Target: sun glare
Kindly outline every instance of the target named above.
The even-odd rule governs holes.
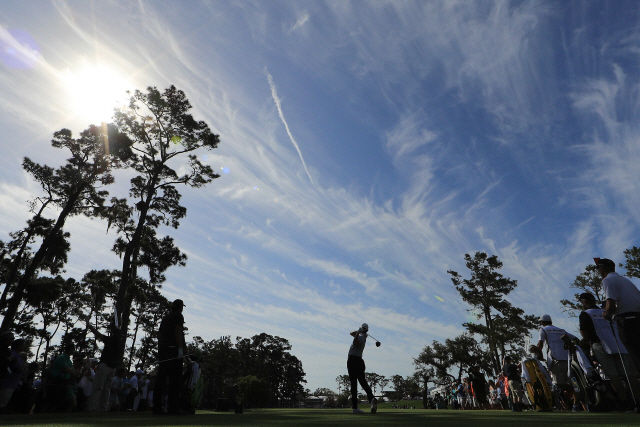
[[[109,66],[99,64],[95,65],[85,64],[75,70],[68,70],[61,76],[66,91],[67,103],[73,115],[92,124],[97,124],[111,120],[114,108],[122,106],[127,96],[125,91],[133,89],[131,85],[125,77]]]

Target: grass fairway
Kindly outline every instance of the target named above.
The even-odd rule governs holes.
[[[601,426],[637,426],[640,421],[640,414],[598,413],[541,413],[533,412],[513,413],[509,411],[476,411],[380,409],[377,414],[354,415],[348,409],[265,409],[263,410],[250,410],[242,414],[207,412],[203,411],[191,416],[155,416],[149,413],[114,413],[101,416],[86,414],[77,414],[65,415],[61,414],[13,415],[0,416],[0,425],[15,426],[113,426],[121,427],[136,426],[268,426],[318,426],[337,427],[342,426],[419,427],[494,427],[535,426],[539,427],[574,426],[578,427]]]

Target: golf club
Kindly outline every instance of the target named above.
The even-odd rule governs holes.
[[[379,341],[374,337],[367,333],[367,336],[375,340],[376,342],[376,346],[378,347],[382,346],[381,345],[380,341]]]
[[[178,356],[176,357],[163,360],[159,360],[152,363],[154,364],[158,364],[166,362],[175,360],[182,359],[186,357],[190,357],[192,355],[185,355],[181,356]]]
[[[631,386],[631,382],[630,382],[625,363],[621,353],[616,332],[616,331],[613,325],[613,321],[610,321],[610,325],[612,330],[618,351],[618,354],[620,358],[623,367],[627,382],[628,387],[632,397],[634,403],[634,407],[637,408],[638,407],[635,395]]]

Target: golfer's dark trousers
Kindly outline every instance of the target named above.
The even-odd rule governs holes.
[[[640,369],[640,313],[636,312],[630,312],[628,313],[621,313],[616,315],[615,318],[618,328],[621,340],[633,359],[638,369]]]
[[[168,413],[174,413],[179,412],[179,395],[181,382],[182,368],[182,359],[176,359],[159,363],[158,373],[154,385],[153,405],[154,405],[153,411],[157,413],[162,411],[164,393],[168,394]]]
[[[357,384],[359,383],[367,395],[368,400],[371,402],[374,397],[370,387],[367,382],[365,376],[365,369],[366,369],[364,360],[360,357],[354,356],[348,356],[347,367],[351,385],[352,406],[353,410],[357,408],[358,399],[357,394]]]

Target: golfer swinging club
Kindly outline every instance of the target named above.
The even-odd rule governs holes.
[[[365,412],[357,408],[358,403],[357,388],[358,381],[366,393],[368,399],[371,404],[371,413],[375,414],[377,410],[377,400],[374,396],[365,378],[365,363],[362,357],[363,351],[366,343],[368,328],[367,324],[363,323],[359,329],[350,333],[353,338],[352,344],[349,350],[348,357],[347,366],[351,387],[352,406],[354,414],[362,414]]]

